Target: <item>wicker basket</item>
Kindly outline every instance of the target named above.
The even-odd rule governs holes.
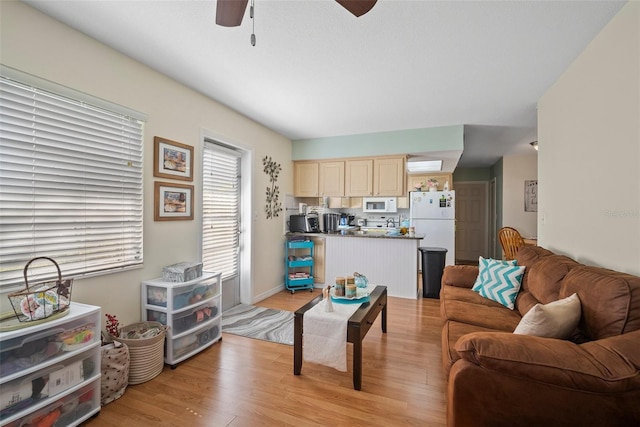
[[[162,372],[164,364],[164,344],[167,327],[159,322],[149,321],[147,322],[141,322],[125,326],[120,329],[121,336],[131,331],[145,329],[157,328],[161,331],[158,335],[148,338],[131,339],[118,337],[112,337],[113,339],[126,344],[129,349],[130,360],[128,385],[133,385],[143,383],[156,377]]]
[[[23,274],[25,282],[25,289],[21,291],[9,294],[8,297],[18,320],[21,322],[25,322],[45,319],[55,314],[62,313],[69,309],[71,301],[71,290],[73,279],[69,279],[63,280],[61,271],[59,266],[53,259],[46,257],[37,257],[32,259],[25,265]],[[42,282],[30,285],[28,281],[28,269],[33,261],[44,259],[53,263],[57,269],[58,279],[54,281]]]

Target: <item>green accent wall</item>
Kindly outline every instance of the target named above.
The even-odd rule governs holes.
[[[458,150],[463,151],[464,125],[459,125],[452,126],[373,133],[298,140],[292,141],[292,160],[307,160],[369,156],[404,154],[410,153]]]
[[[490,181],[491,177],[491,168],[456,168],[453,174],[454,183],[457,182]]]

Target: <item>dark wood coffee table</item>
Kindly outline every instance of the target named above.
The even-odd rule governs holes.
[[[380,312],[382,312],[381,324],[382,332],[386,333],[387,314],[386,310],[387,306],[387,286],[376,286],[370,296],[369,302],[362,303],[353,315],[348,319],[347,337],[346,341],[353,344],[353,382],[355,390],[361,390],[362,374],[362,341],[373,323]],[[306,311],[310,309],[322,301],[322,295],[320,295],[296,311],[294,318],[294,375],[300,375],[302,367],[303,355],[303,317]]]

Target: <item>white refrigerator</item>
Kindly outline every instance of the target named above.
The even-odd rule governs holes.
[[[416,234],[423,234],[424,238],[420,242],[420,247],[439,247],[447,249],[445,265],[451,265],[455,264],[455,191],[436,191],[434,192],[410,192],[410,226],[414,226]]]

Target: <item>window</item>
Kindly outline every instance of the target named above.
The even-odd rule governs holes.
[[[237,276],[239,268],[239,233],[240,225],[239,221],[240,197],[240,153],[228,148],[207,141],[204,146],[203,155],[203,231],[202,246],[203,268],[209,271],[221,271],[223,280]]]
[[[142,265],[143,253],[142,129],[144,117],[138,113],[134,116],[126,109],[2,66],[0,81],[0,289],[7,291],[24,287],[23,268],[30,259],[40,256],[50,257],[58,263],[65,278],[102,274]],[[34,263],[29,268],[29,284],[57,277],[57,273],[50,263]]]

